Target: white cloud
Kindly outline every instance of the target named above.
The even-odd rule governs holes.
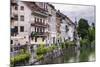
[[[76,17],[78,21],[80,18],[84,18],[88,20],[89,23],[94,22],[96,21],[94,21],[95,19],[94,15],[95,17],[95,11],[94,13],[95,7],[93,6],[79,5],[63,4],[57,4],[53,3],[53,4],[57,10],[59,10],[66,15],[74,22],[75,21],[75,17]]]

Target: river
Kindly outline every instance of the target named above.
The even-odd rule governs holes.
[[[67,63],[71,63],[84,62],[95,61],[95,50],[93,49],[87,48],[89,49],[76,49],[72,47],[71,47],[67,49],[66,49],[63,51],[64,55],[59,56],[55,58],[46,58],[40,63],[37,64],[56,64]]]

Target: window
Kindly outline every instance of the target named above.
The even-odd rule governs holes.
[[[20,26],[20,32],[24,32],[24,26]]]
[[[45,24],[45,20],[43,20],[43,24]]]
[[[55,37],[53,37],[53,43],[55,43]]]
[[[38,27],[39,31],[37,32],[40,32],[40,27],[39,29]]]
[[[18,32],[18,26],[15,26],[15,29],[14,29],[17,34]]]
[[[46,39],[43,37],[42,40],[43,41]]]
[[[15,6],[15,10],[18,10],[18,6]]]
[[[37,37],[35,37],[35,42],[37,42]]]
[[[36,16],[35,18],[35,23],[36,21]]]
[[[39,22],[39,18],[37,18],[37,22]]]
[[[24,10],[24,6],[22,6],[21,5],[20,10]]]
[[[11,46],[10,51],[13,52],[13,48]]]
[[[43,27],[43,32],[45,32],[45,29]]]
[[[11,40],[11,44],[13,44],[13,40]]]
[[[39,28],[37,28],[37,32],[39,32]]]
[[[67,24],[65,27],[67,33],[69,30]]]
[[[24,16],[22,14],[20,17],[20,21],[24,21]]]
[[[48,11],[47,4],[46,6],[46,10]]]
[[[45,2],[44,4],[44,10],[45,8]]]
[[[40,32],[42,32],[42,28],[40,28]]]
[[[43,8],[43,3],[41,3],[43,2],[39,3],[39,6]]]
[[[72,37],[68,37],[69,41],[71,38]]]
[[[40,19],[41,24],[42,23],[42,19]]]
[[[15,20],[18,20],[18,15],[13,16],[15,17]]]
[[[36,31],[36,26],[35,28],[35,33]]]

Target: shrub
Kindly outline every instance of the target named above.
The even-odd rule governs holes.
[[[28,53],[23,53],[25,54],[21,53],[23,54],[19,54],[15,56],[10,59],[12,64],[16,64],[18,62],[24,62],[24,61],[29,59],[30,58],[30,54]]]
[[[60,46],[62,49],[66,47],[65,44],[66,43],[61,43],[61,46]]]
[[[46,54],[47,53],[47,49],[44,45],[40,45],[37,49],[37,55]]]
[[[52,46],[50,46],[52,49],[53,50],[57,48],[57,45],[56,47],[54,43]]]
[[[90,43],[93,45],[95,45],[95,40]]]
[[[41,55],[37,55],[36,58],[38,60],[42,60],[43,58],[43,54]]]
[[[82,39],[81,41],[80,39],[80,44],[81,48],[85,48],[90,46],[90,41],[87,39]]]
[[[65,41],[65,46],[66,48],[72,46],[76,45],[75,44],[75,42],[73,41]]]
[[[43,57],[47,52],[51,52],[55,49],[57,48],[54,44],[49,47],[45,47],[44,43],[43,45],[42,43],[37,49],[37,54],[36,59],[39,60],[43,59]]]

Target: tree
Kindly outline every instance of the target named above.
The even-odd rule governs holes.
[[[91,29],[91,27],[87,30],[89,30],[88,35],[89,40],[92,42],[94,39],[95,41],[95,27],[92,27]]]
[[[82,18],[81,18],[78,23],[78,27],[77,30],[79,35],[82,39],[87,38],[88,34],[88,30],[89,26],[88,21]]]
[[[92,26],[94,30],[95,28],[95,23],[92,23]]]

